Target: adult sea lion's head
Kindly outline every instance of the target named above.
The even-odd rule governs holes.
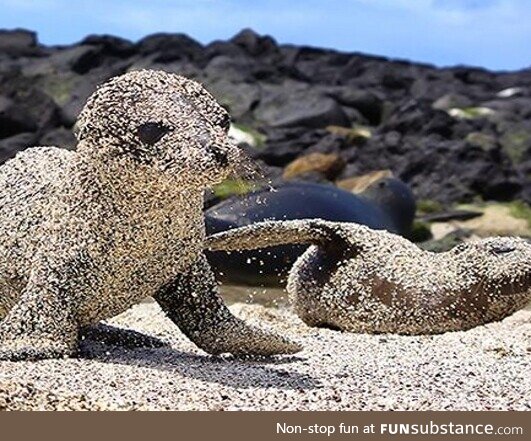
[[[395,225],[398,233],[402,235],[407,235],[410,231],[415,216],[416,208],[415,198],[409,186],[399,179],[392,177],[384,177],[373,182],[364,189],[359,195],[360,196],[371,201],[376,204],[383,210],[389,214]]]

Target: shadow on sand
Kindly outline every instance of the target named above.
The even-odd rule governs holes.
[[[178,351],[157,338],[135,331],[101,324],[83,331],[79,356],[86,359],[159,370],[174,371],[180,375],[210,383],[216,383],[235,388],[272,388],[298,390],[319,388],[321,383],[308,375],[275,367],[303,360],[303,358],[294,356],[264,357],[248,357],[199,355]]]

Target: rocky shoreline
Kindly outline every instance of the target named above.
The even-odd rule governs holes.
[[[4,161],[25,147],[36,145],[58,145],[72,148],[75,142],[72,132],[75,119],[85,100],[98,84],[110,77],[135,69],[148,68],[176,72],[201,81],[231,112],[235,129],[244,134],[245,148],[261,165],[265,176],[274,183],[290,178],[318,181],[339,181],[376,170],[389,170],[412,186],[417,198],[433,200],[447,205],[478,200],[520,200],[531,203],[531,69],[514,72],[492,72],[478,68],[462,67],[438,68],[428,65],[355,53],[277,44],[274,39],[245,30],[227,41],[216,41],[204,46],[184,34],[159,34],[148,36],[135,43],[112,36],[90,36],[74,45],[51,47],[39,44],[35,33],[22,30],[0,31],[0,161]],[[299,166],[290,165],[296,159]]]

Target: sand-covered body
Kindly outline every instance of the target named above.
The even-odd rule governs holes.
[[[151,201],[165,208],[149,207],[146,198],[135,199],[114,193],[110,194],[75,153],[57,148],[44,147],[26,150],[0,168],[0,185],[4,190],[0,196],[0,228],[8,233],[6,239],[0,242],[1,318],[18,301],[32,274],[53,268],[76,293],[76,321],[82,326],[119,314],[149,295],[154,295],[159,287],[169,282],[176,274],[189,268],[199,258],[204,231],[201,214],[201,196],[191,197],[187,195],[188,217],[178,217],[173,214],[184,204],[184,198],[176,194],[168,195],[168,201]],[[73,188],[81,189],[72,196]],[[87,271],[92,275],[87,281]]]
[[[215,235],[207,239],[208,246],[218,250],[244,249],[282,243],[304,243],[313,244],[296,262],[289,274],[287,288],[291,303],[301,319],[311,326],[324,326],[353,332],[419,334],[429,334],[466,329],[503,318],[526,305],[531,299],[531,246],[526,240],[517,238],[493,238],[461,245],[448,252],[438,254],[422,250],[404,238],[384,231],[377,231],[355,224],[312,220],[285,222],[267,222]]]
[[[27,360],[64,357],[76,354],[84,326],[119,314],[148,296],[154,297],[171,320],[196,344],[209,353],[269,354],[296,351],[299,347],[278,336],[248,326],[229,313],[217,291],[217,285],[202,250],[205,233],[202,209],[205,189],[227,177],[242,163],[241,152],[227,137],[229,115],[201,85],[174,74],[147,70],[127,73],[104,84],[89,98],[78,120],[78,143],[74,153],[54,148],[31,148],[21,153],[0,168],[0,349],[0,359]]]
[[[373,229],[383,229],[401,235],[409,235],[416,209],[414,196],[408,186],[398,179],[386,177],[375,181],[358,195],[330,185],[300,182],[290,182],[274,188],[263,189],[238,197],[234,196],[208,209],[205,213],[205,222],[207,235],[268,220],[322,219],[338,222],[352,222],[368,226]],[[218,279],[226,283],[255,286],[284,286],[289,272],[298,257],[302,255],[306,247],[300,244],[289,244],[268,248],[235,252],[228,256],[222,252],[207,252],[207,257],[215,272]]]

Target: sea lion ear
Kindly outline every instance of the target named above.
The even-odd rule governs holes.
[[[80,130],[81,132],[80,126],[78,121],[77,120],[72,128],[72,132],[74,136],[75,136],[77,140],[81,140],[80,135]]]
[[[229,131],[231,123],[231,118],[229,113],[225,113],[221,118],[219,124],[220,127],[227,132]]]
[[[72,129],[72,131],[75,137],[78,141],[78,142],[83,140],[86,139],[89,130],[87,127],[87,123],[83,123],[78,120],[77,120]]]

